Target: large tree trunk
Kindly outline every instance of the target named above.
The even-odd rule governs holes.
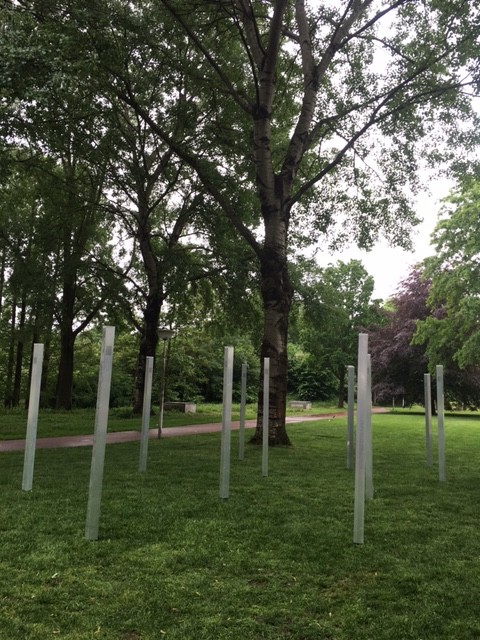
[[[263,423],[263,383],[264,357],[270,358],[269,424],[269,445],[291,445],[286,429],[286,408],[288,365],[287,349],[289,314],[292,302],[293,291],[289,276],[285,246],[285,242],[270,242],[270,237],[276,237],[279,241],[284,235],[284,224],[272,224],[271,228],[276,231],[268,235],[265,242],[265,249],[261,258],[261,288],[264,316],[264,332],[261,350],[261,378],[259,386],[257,424],[255,433],[251,441],[255,443],[260,443],[262,439]]]
[[[162,266],[151,242],[151,230],[149,218],[151,212],[148,203],[148,197],[144,194],[139,194],[139,203],[137,236],[147,278],[148,291],[146,298],[146,303],[143,314],[143,323],[135,378],[133,412],[140,415],[143,408],[143,400],[145,379],[146,361],[147,356],[155,357],[158,340],[158,325],[160,313],[164,298]]]
[[[61,333],[60,347],[61,351],[56,390],[55,409],[63,409],[68,410],[72,409],[74,354],[74,350],[75,336],[73,331],[67,327],[64,327]]]
[[[261,355],[262,359],[267,356],[271,359],[271,373],[269,427],[269,444],[290,444],[285,428],[287,377],[287,351],[288,319],[292,298],[292,290],[287,267],[287,239],[294,181],[304,153],[311,143],[312,124],[320,78],[357,15],[357,10],[338,28],[320,65],[315,63],[310,36],[311,29],[303,2],[292,3],[282,0],[271,3],[268,32],[263,38],[264,24],[259,28],[251,3],[239,0],[233,4],[243,27],[242,42],[248,49],[248,59],[253,71],[252,82],[255,91],[252,101],[244,99],[243,91],[231,93],[237,104],[251,117],[252,127],[252,157],[255,168],[257,194],[260,202],[265,234],[263,246],[238,214],[238,201],[222,188],[224,182],[215,159],[209,162],[204,151],[199,155],[193,150],[179,142],[134,99],[129,95],[120,94],[123,101],[134,108],[179,157],[193,168],[206,188],[222,208],[230,222],[254,250],[260,261],[264,315],[264,336]],[[282,162],[279,162],[279,145],[273,142],[271,127],[283,39],[286,12],[294,8],[301,50],[304,87],[301,110],[296,122]],[[177,11],[173,3],[164,2],[170,12],[181,24],[196,44],[200,41]],[[257,430],[252,441],[259,442],[261,433],[263,384],[260,386]],[[227,81],[227,93],[235,86]],[[299,190],[294,199],[298,201],[302,194]],[[215,76],[220,68],[215,61]]]
[[[143,407],[144,386],[146,365],[146,356],[155,357],[158,340],[158,324],[161,308],[163,301],[163,296],[150,294],[147,299],[147,302],[143,318],[144,320],[138,355],[135,380],[133,411],[136,414],[141,414]]]
[[[60,333],[60,358],[57,379],[55,402],[55,409],[63,409],[70,410],[72,406],[73,382],[74,356],[74,347],[76,335],[73,328],[75,297],[75,280],[71,278],[65,278],[62,295]]]

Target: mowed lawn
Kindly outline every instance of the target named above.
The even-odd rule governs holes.
[[[38,438],[47,437],[85,435],[93,433],[95,421],[95,408],[90,409],[75,409],[71,411],[55,411],[41,409],[39,415],[37,429]],[[212,423],[220,423],[222,419],[222,403],[197,404],[195,413],[184,413],[177,411],[165,411],[163,427],[173,427]],[[11,410],[0,410],[0,440],[19,439],[25,438],[27,425],[27,411],[18,409]],[[130,431],[140,431],[143,417],[133,415],[130,408],[115,408],[110,411],[108,428],[109,432]],[[311,409],[304,411],[293,409],[287,409],[287,415],[313,415],[329,413],[337,414],[340,410],[332,404],[323,402],[313,403]],[[246,419],[256,419],[257,404],[247,404],[246,409]],[[234,403],[232,407],[232,420],[239,420],[240,412],[240,403]],[[158,407],[150,418],[150,429],[158,428]]]
[[[261,476],[261,450],[247,445],[245,461],[237,461],[237,433],[233,433],[230,499],[218,499],[220,434],[150,440],[148,473],[138,474],[139,443],[107,446],[99,541],[84,540],[91,449],[38,450],[36,457],[33,492],[21,492],[23,453],[0,453],[0,636],[1,640],[62,638],[89,640],[215,640],[306,639],[331,640],[466,640],[480,637],[480,419],[446,418],[447,483],[439,485],[437,470],[425,467],[423,417],[392,415],[373,416],[375,499],[366,505],[365,545],[353,545],[354,473],[345,469],[345,418],[289,427],[293,448],[270,449],[268,479]]]

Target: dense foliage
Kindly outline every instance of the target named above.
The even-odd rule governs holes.
[[[418,220],[410,199],[419,185],[419,168],[447,160],[458,168],[467,164],[478,130],[470,98],[479,91],[479,9],[473,3],[424,0],[327,2],[236,0],[215,2],[172,0],[108,0],[104,2],[3,0],[0,21],[0,288],[1,392],[6,406],[17,406],[28,388],[29,355],[33,341],[45,343],[43,401],[60,409],[89,403],[91,384],[81,365],[102,323],[114,323],[125,358],[117,399],[140,408],[146,357],[158,354],[158,327],[171,325],[178,334],[169,354],[174,371],[184,371],[169,393],[213,398],[218,392],[218,371],[223,343],[238,343],[249,362],[257,353],[256,378],[266,355],[271,359],[272,377],[269,432],[271,443],[289,443],[285,428],[290,310],[295,306],[294,251],[322,240],[334,247],[347,239],[369,248],[380,234],[400,245],[408,245],[409,232]],[[303,376],[294,391],[304,394],[308,377],[319,380],[308,393],[328,394],[334,382],[341,405],[345,364],[354,356],[354,332],[370,320],[363,314],[371,285],[366,274],[357,274],[348,289],[333,269],[315,275],[317,303],[303,299],[303,323],[294,353],[306,353],[304,374],[299,377],[299,358],[293,363],[291,383]],[[355,287],[365,294],[361,313],[353,307]],[[312,362],[322,363],[323,373],[318,377]]]
[[[304,369],[306,377],[315,373],[315,380],[310,383],[310,395],[314,397],[331,397],[336,393],[338,408],[344,407],[347,366],[356,361],[358,333],[377,319],[379,315],[379,301],[372,300],[374,281],[358,260],[352,260],[347,263],[340,261],[321,270],[305,260],[299,264],[297,270],[297,308],[294,318],[293,340],[304,350],[295,354],[292,361],[294,380],[298,379],[300,371]],[[305,379],[302,383],[302,393],[307,388]]]
[[[477,407],[480,403],[480,231],[480,182],[475,176],[465,177],[445,201],[440,218],[432,237],[433,255],[425,261],[425,274],[432,281],[427,302],[430,313],[417,324],[415,343],[421,345],[430,363],[444,363],[447,385],[452,400],[471,407]]]
[[[374,401],[378,403],[390,403],[405,404],[422,403],[424,398],[423,383],[423,376],[428,370],[428,361],[423,347],[411,343],[416,330],[417,322],[425,319],[429,314],[427,300],[430,283],[424,278],[420,269],[414,268],[409,275],[400,285],[394,297],[390,300],[388,308],[384,309],[384,319],[381,325],[371,330],[370,345],[372,360],[372,389]]]
[[[436,365],[442,364],[444,368],[445,399],[448,408],[478,408],[480,404],[480,367],[477,360],[467,365],[459,363],[455,351],[457,340],[444,341],[442,351],[435,349],[443,337],[442,326],[446,316],[445,306],[435,304],[432,292],[434,287],[433,280],[426,274],[429,272],[419,266],[412,269],[409,275],[400,285],[395,296],[389,302],[388,307],[384,309],[384,321],[382,325],[370,327],[370,345],[372,357],[373,393],[374,402],[381,404],[411,405],[415,403],[423,404],[424,400],[423,378],[425,373],[431,373],[434,392],[433,399],[435,404]]]

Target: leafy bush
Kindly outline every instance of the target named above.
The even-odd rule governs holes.
[[[329,400],[335,397],[336,391],[336,380],[331,371],[322,366],[320,362],[309,354],[303,352],[298,350],[292,345],[289,363],[288,392],[297,399],[314,401]]]

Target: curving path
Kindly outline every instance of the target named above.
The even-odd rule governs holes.
[[[92,435],[66,436],[43,438],[36,438],[36,449],[69,448],[91,446],[95,437]],[[219,423],[205,424],[166,428],[162,429],[162,437],[171,437],[193,435],[218,432],[223,428],[220,422]],[[340,412],[333,414],[323,414],[304,416],[290,416],[286,418],[287,424],[309,422],[323,420],[330,420],[334,418],[346,417],[347,412]],[[122,443],[140,440],[140,430],[107,433],[107,444]],[[0,441],[0,452],[22,451],[25,447],[25,439]],[[250,429],[255,428],[257,420],[247,420],[244,427]],[[156,438],[159,430],[155,428],[149,430],[149,438]],[[378,408],[373,408],[372,413],[386,413],[390,409]],[[232,430],[239,430],[239,421],[234,421],[231,426]]]

